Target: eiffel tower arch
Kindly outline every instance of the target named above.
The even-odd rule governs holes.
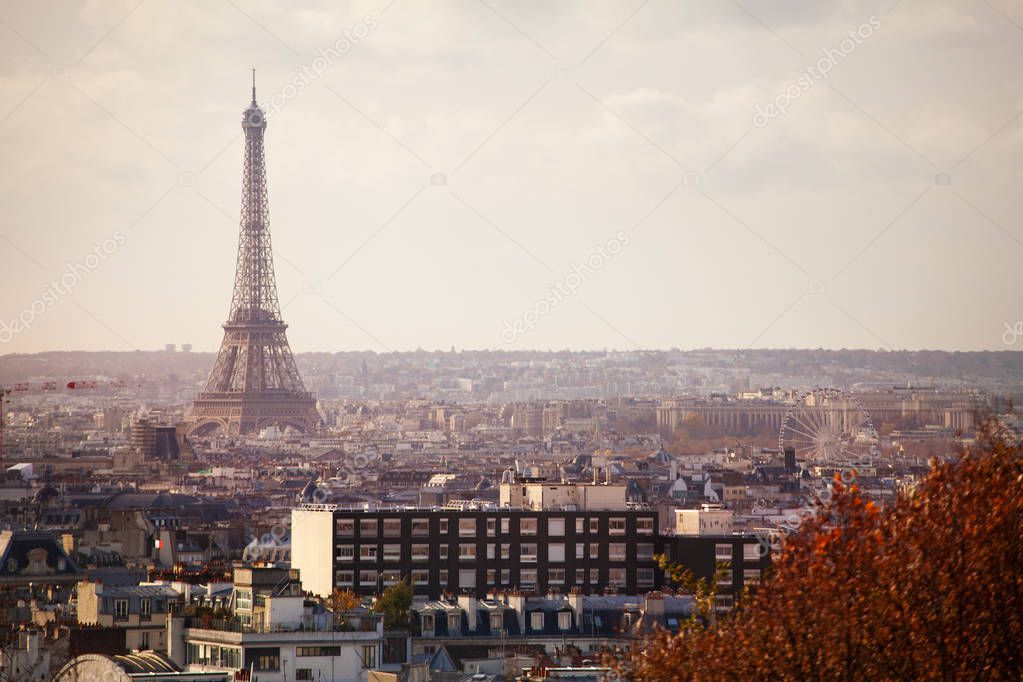
[[[268,198],[263,144],[266,122],[264,112],[257,106],[253,74],[252,102],[243,114],[242,126],[245,136],[245,145],[239,241],[231,308],[218,357],[204,389],[193,402],[190,433],[199,435],[215,431],[236,435],[250,434],[270,425],[293,428],[303,432],[313,431],[320,421],[314,396],[305,389],[290,348],[278,301],[269,228]]]

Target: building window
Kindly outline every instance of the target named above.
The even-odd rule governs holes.
[[[423,518],[414,518],[412,521],[412,535],[418,537],[428,537],[430,534],[429,523],[429,519]]]
[[[363,667],[367,669],[375,668],[377,664],[377,645],[363,645],[362,650],[362,659]]]
[[[114,602],[114,612],[115,620],[127,620],[128,616],[128,599],[116,599]]]
[[[250,665],[254,670],[264,672],[275,672],[280,670],[280,657],[279,648],[275,647],[267,647],[263,648],[256,648],[250,649],[246,652]]]
[[[150,632],[145,630],[141,632],[140,647],[142,650],[146,650],[150,649]]]
[[[439,558],[442,560],[447,560],[449,553],[449,546],[446,544],[441,544],[439,547]]]
[[[425,544],[413,544],[411,547],[411,560],[414,562],[424,562],[429,560],[429,545]]]
[[[761,557],[761,545],[758,543],[748,543],[743,545],[743,561],[758,561]]]
[[[570,630],[572,625],[572,612],[568,611],[563,611],[558,613],[558,624],[559,630],[564,631]]]
[[[653,559],[654,547],[652,543],[638,543],[636,546],[636,559],[642,561],[648,561]]]
[[[354,571],[346,570],[348,571],[337,571],[337,579],[336,581],[338,585],[347,586],[353,585],[354,581]]]
[[[476,545],[463,543],[459,545],[459,560],[464,561],[476,560]]]
[[[525,535],[537,535],[538,520],[534,517],[529,518],[522,518],[520,521],[520,534]]]
[[[360,519],[360,537],[367,538],[375,538],[378,534],[378,523],[377,519]]]
[[[510,559],[510,544],[506,543],[503,543],[500,548],[500,553],[501,559]]]
[[[537,580],[537,569],[520,569],[520,582],[522,587],[535,587]]]
[[[486,544],[486,557],[488,560],[492,560],[496,558],[496,544]]]
[[[614,535],[624,535],[626,531],[626,519],[622,517],[613,517],[609,519],[609,534]]]
[[[565,562],[565,545],[562,543],[548,543],[548,561],[554,563],[561,563]]]
[[[655,580],[655,573],[654,569],[648,568],[639,568],[637,571],[637,586],[642,587],[653,587]]]
[[[446,536],[449,532],[449,519],[445,518],[441,518],[439,521],[439,533]]]
[[[296,656],[301,657],[318,657],[341,656],[341,646],[300,646],[296,648]]]
[[[472,569],[459,570],[459,588],[476,588],[476,571]]]
[[[510,569],[501,569],[500,574],[500,585],[508,585],[510,582]]]
[[[393,570],[386,570],[382,572],[382,582],[384,586],[389,586],[398,583],[401,579],[401,575],[400,571],[391,569]]]
[[[589,583],[592,585],[596,585],[600,583],[599,576],[599,569],[595,568],[591,568],[589,571]]]
[[[363,570],[359,572],[359,578],[360,586],[364,587],[375,586],[377,583],[378,573],[374,570]]]
[[[548,583],[555,585],[563,585],[565,582],[566,571],[562,568],[553,568],[548,570]]]
[[[461,632],[461,613],[452,613],[448,615],[448,631],[452,634]]]
[[[354,545],[342,545],[338,547],[337,560],[340,562],[350,562],[354,561],[355,552]]]
[[[583,585],[586,581],[586,569],[579,568],[575,570],[575,585]]]
[[[441,569],[439,572],[439,582],[442,588],[447,589],[449,581],[449,575],[447,569]]]
[[[501,534],[508,534],[510,531],[510,518],[504,516],[501,520]]]
[[[537,562],[537,545],[532,543],[528,544],[520,544],[520,561],[525,562]]]
[[[575,545],[575,559],[585,559],[585,544],[578,541]]]
[[[496,585],[496,581],[497,575],[496,569],[486,569],[486,583],[483,587],[488,588]]]
[[[638,517],[636,520],[637,534],[651,535],[654,531],[654,519],[651,517]]]
[[[575,530],[576,534],[583,534],[585,526],[585,521],[583,517],[579,517],[575,519]]]
[[[295,673],[295,679],[300,681],[313,680],[313,673],[312,669],[308,668],[296,668]]]
[[[544,614],[541,610],[530,614],[530,628],[535,631],[542,631],[544,627]]]
[[[377,545],[360,545],[360,559],[364,561],[374,561],[377,559],[378,551]]]
[[[336,526],[338,536],[351,537],[355,535],[355,519],[346,518],[338,519]]]
[[[142,599],[140,603],[140,619],[147,621],[151,619],[152,609],[152,604],[151,600],[147,598],[148,599]]]
[[[388,544],[384,546],[384,550],[383,557],[384,561],[401,561],[401,544]]]
[[[476,520],[473,518],[463,518],[458,520],[458,532],[460,537],[474,537],[476,534]]]
[[[429,585],[429,570],[412,570],[411,574],[413,585]]]
[[[594,560],[600,558],[600,547],[599,543],[589,543],[589,559]]]
[[[495,518],[488,518],[486,521],[486,532],[488,536],[492,537],[496,535],[497,519]]]
[[[743,580],[745,585],[754,585],[759,583],[761,575],[760,569],[743,569]]]
[[[548,536],[560,537],[565,535],[565,518],[562,517],[548,518]]]
[[[401,518],[395,518],[391,519],[383,519],[383,535],[386,537],[401,537]]]
[[[733,555],[731,544],[715,544],[715,556],[716,560],[731,560]]]
[[[501,613],[490,613],[490,628],[492,632],[496,634],[503,630],[503,617]]]
[[[589,521],[589,534],[599,534],[599,518],[591,518]]]
[[[609,561],[626,561],[626,543],[611,543],[608,545],[609,549]]]
[[[608,580],[609,584],[618,587],[623,587],[626,583],[626,569],[622,568],[613,568],[608,570],[609,575]]]
[[[435,618],[433,614],[422,614],[421,617],[421,627],[424,632],[433,632],[435,628],[434,621]]]

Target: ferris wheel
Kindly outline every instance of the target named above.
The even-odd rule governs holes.
[[[793,448],[798,459],[821,462],[833,462],[862,460],[876,452],[878,436],[868,413],[854,396],[838,389],[826,388],[806,392],[799,395],[783,420],[779,435],[779,449]]]

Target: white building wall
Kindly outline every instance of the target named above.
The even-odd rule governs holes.
[[[501,483],[500,488],[500,505],[514,508],[523,507],[533,510],[542,510],[559,508],[565,506],[574,506],[580,510],[624,510],[628,508],[626,497],[626,486],[617,484],[560,483],[554,482],[518,483]]]
[[[292,510],[291,522],[291,566],[300,570],[300,578],[304,589],[322,597],[328,597],[333,589],[333,563],[332,558],[334,547],[333,511],[327,510],[312,510],[300,508]]]
[[[301,669],[310,669],[313,680],[333,680],[337,682],[358,682],[366,678],[362,658],[362,646],[375,646],[378,666],[381,653],[378,641],[355,642],[357,643],[337,641],[334,645],[341,647],[340,656],[335,657],[297,656],[297,646],[281,646],[282,670],[278,676],[271,673],[260,673],[256,676],[261,682],[264,678],[267,682],[290,682],[296,679],[296,670]],[[321,641],[320,645],[330,645],[330,643]]]
[[[677,509],[676,516],[675,532],[679,535],[693,536],[714,535],[730,535],[733,530],[734,513],[729,510]]]

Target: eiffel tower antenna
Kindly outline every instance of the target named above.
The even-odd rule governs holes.
[[[230,434],[249,434],[271,425],[290,427],[305,432],[314,430],[319,421],[315,398],[305,390],[286,336],[287,325],[283,322],[278,300],[269,228],[268,198],[264,152],[265,115],[255,100],[255,72],[253,68],[253,101],[244,112],[241,125],[245,135],[245,146],[239,238],[234,285],[228,321],[223,325],[224,335],[219,354],[204,389],[193,403],[191,433],[202,434],[218,430]]]

